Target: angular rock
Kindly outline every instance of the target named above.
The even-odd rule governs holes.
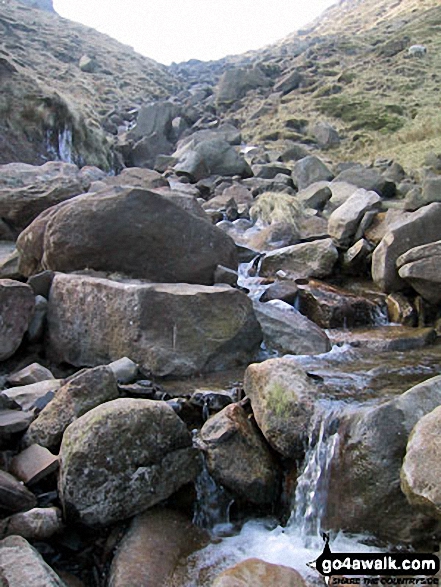
[[[6,220],[15,230],[20,231],[30,224],[42,211],[72,197],[86,192],[91,182],[85,175],[81,173],[76,165],[59,161],[50,161],[41,166],[35,166],[22,163],[11,163],[0,166],[0,217]]]
[[[303,76],[301,74],[298,70],[294,70],[284,76],[277,82],[273,88],[275,92],[280,92],[285,95],[294,90],[298,88],[303,80]]]
[[[55,272],[47,270],[37,274],[30,276],[27,282],[31,287],[34,292],[35,296],[41,296],[47,299],[49,296],[50,289]]]
[[[253,174],[246,160],[226,141],[221,139],[213,139],[200,142],[195,145],[191,143],[175,152],[173,155],[178,161],[173,168],[178,175],[184,175],[190,178],[190,180],[196,182],[211,175],[216,175],[233,176],[238,175],[244,178],[251,177]]]
[[[0,446],[7,444],[11,437],[11,435],[22,432],[28,428],[33,419],[32,414],[13,409],[0,409]]]
[[[362,238],[349,248],[345,253],[342,260],[342,268],[346,274],[357,275],[367,273],[370,266],[368,262],[374,247],[365,239]]]
[[[280,270],[286,274],[283,276],[292,279],[313,277],[322,278],[331,274],[338,257],[338,252],[331,238],[305,243],[303,243],[282,248],[269,253],[264,257],[261,267],[261,275],[267,277],[273,276]]]
[[[260,505],[273,503],[276,498],[279,487],[279,468],[267,445],[261,437],[257,428],[252,424],[243,408],[238,404],[232,404],[208,420],[201,429],[197,443],[199,448],[204,452],[209,473],[216,481],[229,490],[241,500]]]
[[[144,189],[156,189],[164,187],[169,187],[169,181],[159,173],[150,169],[133,167],[123,169],[119,175],[115,176],[106,177],[99,181],[92,183],[89,189],[89,193],[101,191],[107,189],[111,186],[130,187],[136,187]]]
[[[0,521],[0,537],[4,538],[7,536],[17,535],[30,540],[46,540],[50,538],[55,534],[60,532],[63,528],[62,517],[61,511],[55,507],[47,508],[35,508],[23,513],[19,513]]]
[[[13,402],[19,407],[24,410],[30,411],[40,406],[41,402],[46,399],[50,401],[62,384],[62,380],[55,379],[51,379],[27,385],[23,385],[1,391],[1,395],[6,397]]]
[[[335,177],[335,182],[345,182],[351,184],[369,191],[373,191],[385,198],[391,198],[395,196],[396,192],[396,186],[394,182],[384,176],[378,171],[374,169],[366,168],[357,165],[345,170]]]
[[[358,328],[351,330],[335,330],[328,333],[329,337],[333,344],[341,344],[345,343],[357,347],[361,347],[365,350],[369,350],[378,353],[394,351],[401,352],[423,348],[435,342],[436,338],[436,331],[432,327],[422,328],[414,328],[406,326],[378,326],[375,328]]]
[[[329,182],[315,182],[297,193],[296,199],[301,202],[304,207],[322,211],[333,195],[329,186]]]
[[[311,280],[306,284],[299,286],[298,301],[297,309],[314,323],[323,328],[351,328],[366,325],[375,325],[380,314],[379,308],[376,304],[364,297],[356,295],[343,289],[313,280]]]
[[[50,567],[45,562],[37,550],[32,547],[25,539],[19,536],[10,536],[0,542],[0,576],[8,587],[43,587],[66,587],[66,585]]]
[[[378,210],[381,204],[381,198],[376,192],[359,189],[331,214],[329,218],[328,227],[329,235],[336,241],[339,246],[348,247],[353,244],[353,239],[357,231],[358,226],[366,212],[374,210]]]
[[[35,304],[34,296],[32,290],[28,285],[9,279],[0,279],[0,361],[4,361],[13,355],[20,345],[32,318]]]
[[[193,405],[212,412],[218,412],[222,410],[227,406],[238,400],[237,399],[232,392],[220,390],[196,390],[192,395],[189,402]]]
[[[324,149],[330,148],[336,146],[340,144],[340,137],[338,132],[333,126],[326,122],[318,122],[312,127],[311,131],[319,146]]]
[[[354,533],[367,533],[391,543],[408,542],[426,538],[436,527],[434,520],[419,513],[409,505],[400,488],[400,471],[410,433],[418,421],[441,404],[441,377],[437,376],[411,388],[405,393],[379,406],[363,408],[347,416],[341,424],[339,432],[339,459],[335,460],[331,472],[330,487],[344,487],[346,491],[330,491],[325,526]]]
[[[317,394],[317,382],[306,374],[292,359],[286,358],[271,359],[259,364],[253,364],[248,367],[245,374],[244,388],[246,395],[250,398],[256,422],[266,439],[273,448],[283,456],[291,459],[300,458],[304,455],[308,432],[308,426],[314,411],[314,404]]]
[[[268,349],[275,350],[282,354],[319,354],[328,352],[332,347],[326,334],[322,329],[296,309],[281,301],[277,300],[266,303],[254,302],[254,310],[262,329],[265,343]]]
[[[411,190],[407,195],[405,204],[406,210],[416,210],[431,203],[437,202],[441,202],[441,178],[437,177],[428,177],[424,182],[421,190]]]
[[[251,68],[228,68],[223,74],[216,89],[216,101],[218,105],[230,105],[243,97],[249,90],[261,87],[268,87],[271,83],[268,77],[262,71],[258,66]]]
[[[409,438],[401,471],[401,487],[409,503],[428,515],[439,520],[441,519],[441,490],[439,465],[441,454],[440,434],[441,430],[441,405],[420,419],[416,424]]]
[[[58,458],[45,448],[37,444],[33,444],[13,458],[11,464],[11,471],[15,476],[26,484],[31,485],[37,483],[41,480],[57,470],[59,465]]]
[[[32,363],[26,367],[8,376],[7,381],[10,385],[14,386],[27,385],[44,381],[55,379],[51,371],[38,363]]]
[[[225,369],[250,359],[261,340],[260,328],[253,312],[251,302],[245,294],[228,286],[219,285],[211,287],[181,284],[150,284],[122,283],[83,276],[56,274],[51,291],[48,319],[49,346],[55,359],[77,366],[92,366],[112,361],[124,356],[129,356],[146,370],[158,375],[187,375],[204,371]]]
[[[250,558],[229,568],[216,577],[211,587],[245,587],[249,586],[258,587],[267,587],[271,586],[284,587],[305,587],[306,583],[300,574],[295,570],[289,567],[269,563],[259,559]]]
[[[415,247],[411,249],[399,257],[396,262],[398,270],[399,276],[407,282],[426,300],[435,305],[440,303],[441,299],[441,240],[435,242]]]
[[[261,296],[258,301],[265,303],[274,300],[280,300],[286,302],[287,304],[294,305],[298,292],[298,288],[295,282],[277,282],[269,286]]]
[[[39,267],[67,272],[89,268],[97,271],[118,272],[131,277],[161,282],[212,283],[215,268],[219,264],[236,269],[237,258],[233,240],[204,219],[197,218],[155,192],[134,188],[115,188],[106,193],[86,194],[49,211],[44,217],[39,217],[21,234],[17,245],[21,255],[21,268],[26,275],[36,272]]]
[[[183,514],[172,510],[154,508],[149,511],[134,518],[127,533],[120,544],[112,562],[109,580],[109,587],[150,586],[161,587],[170,578],[182,557],[188,557],[192,552],[201,548],[209,541],[208,533],[194,526]]]
[[[59,481],[59,494],[67,520],[78,520],[88,525],[107,525],[133,516],[169,497],[183,485],[194,480],[200,468],[199,456],[192,446],[191,435],[182,421],[166,403],[148,400],[117,399],[95,408],[71,424],[65,432],[60,450],[61,466]]]
[[[329,181],[333,179],[334,175],[330,169],[317,157],[310,155],[298,161],[295,166],[292,174],[294,182],[295,182],[299,190],[303,190],[313,183],[321,181]]]
[[[372,278],[382,290],[389,293],[403,289],[406,284],[399,275],[396,263],[398,258],[404,253],[416,247],[434,242],[439,240],[439,227],[441,223],[441,203],[432,203],[415,212],[405,215],[403,219],[389,227],[387,232],[373,253],[372,262]]]
[[[29,427],[23,439],[24,446],[29,446],[35,443],[43,447],[57,449],[61,441],[63,433],[69,424],[92,409],[104,403],[119,398],[119,393],[115,377],[112,369],[109,365],[81,371],[72,378],[58,390],[54,398],[43,409]]]
[[[399,293],[395,293],[387,296],[386,301],[389,321],[393,323],[397,323],[412,327],[416,325],[417,317],[416,310],[409,300],[403,295]]]
[[[0,470],[0,513],[8,515],[12,513],[21,512],[34,508],[37,502],[35,495],[28,490],[23,484],[10,474],[4,471]]]

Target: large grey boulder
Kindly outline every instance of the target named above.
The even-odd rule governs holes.
[[[297,161],[295,165],[292,175],[294,181],[300,191],[306,188],[313,183],[321,181],[329,181],[333,179],[334,175],[330,169],[325,164],[322,160],[315,156],[311,155]]]
[[[50,210],[39,217],[20,235],[17,245],[21,255],[20,267],[24,275],[29,275],[43,268],[67,272],[88,269],[109,272],[117,272],[127,276],[161,282],[213,283],[215,269],[219,264],[233,269],[237,268],[237,255],[234,243],[230,237],[204,219],[191,214],[157,192],[134,188],[115,187],[106,192],[83,195]]]
[[[331,214],[329,218],[328,225],[329,235],[336,241],[339,246],[348,248],[351,244],[361,221],[366,212],[379,209],[381,204],[381,198],[376,192],[359,189]]]
[[[106,402],[118,398],[119,393],[115,377],[110,366],[103,366],[79,372],[57,391],[56,395],[42,410],[26,432],[23,442],[26,447],[36,443],[44,447],[58,449],[64,431],[70,423],[95,407]]]
[[[6,279],[0,279],[0,361],[4,361],[13,355],[20,345],[31,321],[35,305],[35,300],[33,292],[30,286],[14,280]]]
[[[387,232],[375,250],[372,257],[372,278],[382,290],[388,293],[404,289],[405,283],[398,273],[397,260],[402,254],[418,246],[434,242],[439,240],[441,221],[441,203],[432,203],[413,213],[404,215],[403,219],[388,227]]]
[[[212,287],[183,284],[154,284],[118,282],[84,276],[57,274],[54,279],[49,300],[48,323],[49,350],[55,359],[77,366],[95,366],[127,356],[156,375],[189,375],[203,371],[227,369],[251,358],[261,339],[260,327],[254,315],[251,301],[244,293],[223,284]]]
[[[254,310],[262,329],[265,343],[268,349],[275,350],[283,354],[321,354],[329,351],[331,347],[328,337],[323,330],[293,307],[281,301],[271,301],[266,303],[254,302]]]
[[[251,68],[228,68],[221,77],[215,92],[216,96],[216,101],[218,105],[230,105],[243,97],[250,90],[262,87],[270,87],[271,82],[258,66]]]
[[[250,398],[256,422],[269,444],[279,453],[283,456],[291,459],[302,458],[307,444],[308,429],[314,410],[314,406],[318,393],[316,380],[308,375],[292,358],[278,358],[268,360],[259,364],[253,364],[248,367],[245,374],[244,388],[246,395]]]
[[[400,488],[400,472],[409,436],[416,423],[424,416],[441,404],[441,376],[437,376],[410,389],[403,394],[379,406],[363,408],[346,416],[340,425],[339,458],[335,460],[329,486],[335,488],[329,495],[326,526],[332,528],[354,533],[369,533],[389,542],[411,542],[423,539],[436,528],[433,519],[423,515],[410,506]]]
[[[425,299],[433,304],[437,304],[441,302],[441,241],[437,241],[429,244],[412,248],[397,259],[397,265],[399,276],[407,282]]]
[[[261,275],[267,277],[273,276],[280,270],[284,272],[286,277],[293,279],[314,277],[321,278],[328,276],[332,273],[334,266],[338,259],[338,252],[331,238],[311,242],[288,246],[268,253],[264,258],[261,265]]]
[[[195,144],[190,142],[176,151],[173,155],[177,161],[173,168],[178,175],[184,175],[189,177],[191,181],[198,181],[209,176],[214,175],[233,176],[237,175],[245,178],[252,177],[253,173],[245,159],[240,155],[236,149],[223,139],[219,138],[204,140]]]
[[[356,165],[343,171],[335,177],[335,182],[345,182],[351,184],[369,191],[375,191],[381,196],[387,198],[395,196],[396,191],[396,187],[395,183],[381,174],[378,170]]]
[[[11,163],[0,166],[0,218],[4,219],[14,229],[18,231],[22,230],[44,210],[60,202],[71,198],[87,191],[91,183],[91,176],[86,171],[80,171],[76,165],[57,161],[50,161],[41,166],[36,166],[23,163]],[[104,177],[104,172],[97,170],[97,177]]]
[[[411,434],[407,446],[406,453],[401,471],[401,487],[411,505],[439,520],[441,519],[441,488],[439,463],[441,462],[441,406],[436,408],[418,421]]]
[[[280,92],[285,95],[299,87],[303,80],[302,74],[296,69],[284,75],[274,86],[274,92]]]
[[[50,567],[46,563],[36,549],[29,544],[25,539],[19,536],[9,536],[0,542],[0,576],[2,584],[9,587],[66,587],[66,585]]]
[[[88,525],[106,525],[129,518],[149,508],[170,496],[183,485],[194,480],[200,468],[199,454],[192,447],[191,435],[182,421],[166,403],[148,400],[117,399],[95,408],[71,424],[65,432],[60,452],[59,494],[67,520],[78,520]]]

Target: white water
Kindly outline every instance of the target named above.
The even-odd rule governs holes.
[[[328,403],[318,406],[311,426],[309,447],[306,454],[303,472],[298,480],[291,518],[285,529],[271,519],[247,521],[237,535],[223,538],[191,556],[189,560],[190,577],[184,587],[205,587],[222,570],[249,558],[258,558],[270,563],[288,566],[297,570],[305,577],[315,573],[307,565],[321,554],[324,544],[321,534],[321,523],[326,511],[326,504],[329,487],[329,475],[332,459],[336,457],[338,445],[338,417],[343,410],[341,402]],[[363,537],[350,537],[340,533],[331,540],[331,551],[343,553],[358,553],[373,552],[378,550],[363,543]]]

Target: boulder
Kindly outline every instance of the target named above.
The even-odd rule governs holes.
[[[17,231],[21,231],[27,226],[44,210],[72,197],[86,192],[91,183],[86,174],[81,172],[76,165],[59,161],[50,161],[41,166],[36,166],[23,163],[11,163],[0,166],[0,217]]]
[[[334,175],[332,172],[318,157],[310,155],[298,161],[295,165],[292,175],[294,181],[300,191],[306,188],[313,183],[321,181],[329,181],[333,179]]]
[[[335,177],[335,182],[345,182],[364,189],[368,191],[373,191],[385,198],[393,198],[396,194],[396,186],[394,182],[384,176],[377,169],[366,168],[359,165],[355,165],[343,171]]]
[[[22,432],[27,429],[33,418],[32,414],[14,409],[0,409],[0,447],[2,448],[7,447],[8,443],[10,443],[11,437],[16,434]]]
[[[334,266],[338,259],[338,252],[331,238],[311,242],[294,245],[275,250],[267,254],[264,258],[261,265],[261,275],[265,277],[270,277],[275,275],[279,271],[284,271],[284,276],[292,279],[313,277],[322,278],[332,274]]]
[[[229,68],[222,74],[215,92],[217,104],[228,106],[239,100],[250,90],[262,87],[268,87],[271,83],[269,79],[258,66],[251,68]]]
[[[339,432],[339,454],[331,469],[330,487],[336,489],[329,494],[325,527],[356,533],[367,533],[391,543],[407,543],[427,538],[436,526],[433,519],[420,513],[410,506],[400,488],[400,472],[409,436],[416,423],[424,416],[441,404],[441,375],[413,387],[403,394],[379,406],[361,408],[343,418]],[[341,486],[345,488],[344,492],[340,491]],[[426,444],[426,451],[431,449]]]
[[[341,288],[314,280],[310,280],[307,284],[299,285],[297,306],[298,310],[321,328],[350,328],[367,325],[375,325],[380,313],[379,307],[373,302],[362,296],[356,295]]]
[[[297,297],[298,291],[298,287],[295,282],[285,281],[279,281],[281,282],[276,282],[268,287],[258,300],[261,302],[268,302],[274,300],[280,300],[286,302],[287,304],[294,305]]]
[[[368,273],[370,269],[370,263],[369,263],[371,254],[374,248],[370,242],[363,238],[361,238],[346,251],[345,252],[341,261],[344,273],[351,275],[360,275]]]
[[[237,268],[237,255],[233,241],[228,236],[205,220],[194,216],[156,192],[134,188],[115,188],[105,192],[81,196],[52,209],[35,220],[20,236],[17,245],[21,255],[21,267],[26,276],[38,271],[40,266],[46,269],[69,272],[89,268],[97,271],[118,272],[131,277],[163,282],[212,283],[215,269],[218,264],[233,268]]]
[[[246,160],[225,140],[216,138],[202,141],[194,145],[190,143],[179,149],[172,155],[177,159],[177,163],[173,167],[174,171],[179,175],[184,175],[190,178],[190,180],[196,182],[211,175],[240,176],[244,178],[251,177],[253,174]]]
[[[437,337],[435,329],[431,327],[421,328],[415,328],[407,326],[387,325],[386,326],[366,327],[362,328],[334,330],[327,333],[332,343],[340,345],[346,344],[376,353],[381,353],[395,351],[402,352],[420,349],[425,347],[434,343]]]
[[[58,449],[63,433],[69,424],[92,409],[108,401],[118,398],[119,393],[115,377],[110,366],[103,366],[81,371],[72,378],[58,390],[53,400],[47,404],[32,423],[24,436],[23,442],[26,447],[36,443],[47,448]]]
[[[194,551],[205,545],[209,540],[208,533],[194,526],[187,517],[176,511],[165,509],[154,508],[134,518],[128,531],[119,545],[110,569],[109,587],[133,587],[149,586],[162,587],[171,576],[182,557],[187,557]]]
[[[43,338],[46,324],[46,319],[47,313],[48,303],[46,298],[42,296],[35,296],[35,305],[33,315],[27,331],[27,341],[31,344],[40,342]]]
[[[244,388],[246,395],[250,398],[256,422],[269,444],[284,457],[292,459],[303,458],[307,441],[309,424],[314,411],[314,406],[318,393],[316,380],[308,375],[294,360],[286,357],[268,360],[259,364],[253,364],[248,367],[245,374]]]
[[[296,198],[301,203],[304,208],[310,208],[319,211],[323,211],[327,203],[332,198],[332,193],[328,182],[324,181],[320,181],[312,184],[297,193]]]
[[[6,279],[0,279],[0,361],[4,361],[13,355],[20,345],[31,321],[34,310],[35,302],[34,294],[30,286],[14,280]]]
[[[10,469],[11,473],[26,484],[30,486],[35,484],[56,471],[58,468],[58,458],[45,448],[37,444],[33,444],[13,458],[11,462]]]
[[[331,124],[322,121],[318,122],[312,126],[311,131],[312,136],[316,139],[318,145],[323,149],[327,149],[336,146],[340,144],[340,137],[338,132]]]
[[[88,191],[89,193],[101,191],[110,187],[120,186],[121,187],[138,187],[144,189],[157,189],[163,187],[169,187],[169,183],[168,180],[156,171],[150,169],[134,167],[123,169],[119,175],[113,176],[108,176],[92,183]]]
[[[249,360],[261,341],[260,327],[254,315],[251,301],[244,293],[223,284],[211,287],[185,284],[154,284],[124,283],[84,276],[57,274],[53,282],[49,303],[48,322],[49,350],[56,360],[78,366],[94,366],[127,356],[155,375],[188,375],[204,371],[223,370]]]
[[[4,538],[7,536],[17,535],[29,540],[46,540],[58,533],[63,529],[62,514],[58,508],[54,507],[46,508],[34,508],[26,512],[15,514],[10,517],[0,521],[0,537]]]
[[[40,409],[53,398],[55,394],[62,384],[62,380],[56,379],[47,379],[47,380],[25,385],[21,385],[11,388],[3,390],[0,395],[6,397],[18,407],[23,410],[31,411],[38,407]]]
[[[9,515],[13,513],[21,512],[29,510],[35,507],[37,502],[35,495],[28,490],[25,486],[12,475],[4,471],[0,470],[0,513],[3,517],[4,514]]]
[[[426,300],[433,304],[439,304],[441,301],[441,239],[435,242],[415,247],[398,257],[396,264],[398,269],[399,276],[407,282]]]
[[[248,559],[229,568],[218,575],[213,582],[211,587],[247,587],[252,585],[254,587],[269,587],[273,586],[282,587],[305,587],[306,583],[300,574],[295,570],[289,567],[269,563],[259,559]]]
[[[241,500],[259,505],[272,504],[277,497],[279,486],[279,468],[274,458],[256,426],[252,423],[244,409],[238,404],[233,404],[228,406],[208,420],[201,429],[196,445],[204,452],[209,473],[216,481]]]
[[[30,545],[25,539],[19,536],[9,536],[0,542],[0,576],[4,585],[11,587],[45,587],[68,587],[50,567],[45,562],[37,550]]]
[[[59,480],[59,494],[67,520],[78,520],[88,525],[106,525],[132,517],[169,497],[182,486],[194,480],[200,468],[199,454],[192,447],[191,435],[173,409],[164,402],[139,399],[117,399],[95,408],[72,423],[64,433],[60,454],[61,464]]]
[[[388,230],[375,250],[372,257],[372,277],[376,284],[384,291],[388,293],[401,290],[405,287],[405,282],[398,273],[397,260],[402,254],[416,247],[434,242],[439,240],[439,228],[441,221],[441,203],[432,203],[415,212],[404,215],[402,219],[389,226]]]
[[[293,70],[285,75],[275,84],[273,88],[274,92],[280,92],[285,95],[299,87],[303,80],[302,74],[297,70]]]
[[[409,438],[401,471],[401,487],[410,504],[427,515],[440,520],[441,516],[441,490],[439,466],[441,454],[441,405],[420,419],[416,424]]]
[[[353,239],[357,231],[357,229],[365,213],[374,210],[378,210],[381,204],[381,198],[376,192],[359,189],[352,195],[329,216],[328,227],[329,235],[334,239],[339,246],[347,248],[353,244]]]
[[[8,376],[7,381],[9,385],[16,386],[27,385],[44,381],[55,379],[51,371],[38,363],[33,363]]]
[[[254,302],[254,311],[263,331],[264,341],[267,349],[274,350],[282,354],[319,354],[328,352],[332,347],[326,334],[322,329],[296,309],[282,301],[277,300],[266,303]]]

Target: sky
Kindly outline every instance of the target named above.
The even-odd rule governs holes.
[[[309,23],[337,0],[104,0],[53,0],[54,8],[61,16],[87,25],[111,36],[123,43],[132,46],[136,51],[161,63],[168,65],[172,62],[186,61],[193,58],[206,61],[261,48],[282,38]]]

